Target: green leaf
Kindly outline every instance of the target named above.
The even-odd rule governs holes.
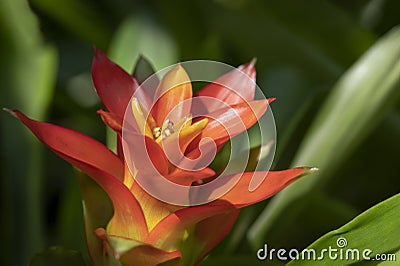
[[[152,66],[151,64],[144,56],[140,55],[137,61],[133,72],[133,76],[135,77],[139,84],[141,84],[148,78],[155,73],[155,71]]]
[[[26,130],[7,115],[3,114],[0,118],[1,154],[2,161],[1,210],[9,210],[1,221],[0,228],[6,228],[3,237],[7,245],[1,250],[2,264],[27,265],[31,256],[44,248],[43,228],[43,193],[42,189],[43,181],[43,160],[42,147]],[[45,118],[46,111],[52,97],[57,69],[57,55],[54,47],[44,44],[37,18],[30,8],[27,0],[6,0],[0,2],[0,76],[2,93],[0,99],[0,107],[18,108],[33,117],[41,120]],[[29,241],[21,241],[21,239],[29,239]]]
[[[155,69],[157,70],[175,63],[177,59],[177,53],[175,45],[173,41],[167,33],[165,29],[147,17],[141,16],[132,16],[124,20],[117,30],[110,45],[109,54],[110,58],[128,72],[131,73],[135,62],[139,57],[141,55],[147,58],[154,63]],[[160,44],[162,44],[162,49],[160,49]]]
[[[0,75],[4,88],[8,91],[0,100],[0,104],[5,105],[14,105],[11,107],[21,109],[38,119],[44,118],[44,113],[51,98],[54,85],[57,68],[57,55],[54,47],[42,43],[38,22],[35,16],[29,8],[27,1],[23,0],[19,0],[13,1],[9,0],[0,2],[0,34],[2,41],[0,45],[0,54],[3,58],[0,62]]]
[[[90,256],[95,266],[96,265],[102,265],[103,255],[103,247],[101,239],[94,235],[94,230],[98,228],[105,228],[112,215],[113,211],[111,201],[107,195],[99,186],[99,185],[85,174],[76,170],[78,178],[83,200],[82,199],[84,213],[86,237],[87,244]]]
[[[57,227],[58,245],[81,251],[86,260],[88,256],[86,240],[84,229],[84,222],[82,204],[82,199],[78,182],[73,172],[70,173],[70,174],[64,177],[67,179],[64,185],[64,190],[60,198],[59,209],[57,217]]]
[[[42,253],[35,255],[30,262],[30,266],[55,266],[53,265],[62,266],[68,266],[72,265],[77,266],[87,266],[82,256],[78,251],[70,250],[60,247],[54,247]]]
[[[400,75],[400,28],[395,28],[384,36],[366,52],[364,56],[344,74],[335,86],[313,122],[304,139],[293,162],[293,166],[305,165],[321,168],[315,176],[299,180],[277,195],[270,203],[250,230],[249,237],[254,247],[261,245],[266,234],[270,232],[292,205],[301,206],[308,194],[322,188],[325,183],[333,176],[335,172],[352,153],[384,116],[393,105],[399,95]]]
[[[326,253],[322,260],[294,260],[287,265],[321,265],[322,262],[325,265],[338,265],[338,261],[341,265],[353,263],[359,261],[367,261],[363,256],[363,251],[368,249],[372,252],[366,255],[371,258],[378,254],[390,254],[399,253],[400,249],[400,242],[399,238],[400,232],[400,193],[394,196],[376,205],[355,218],[347,224],[336,230],[330,232],[323,236],[308,247],[307,250],[315,250],[318,257],[323,249],[331,247],[338,250],[336,254],[340,254],[341,249],[343,253],[343,260],[338,259],[334,260],[330,259],[328,254]],[[354,254],[359,254],[359,260],[357,260],[357,255],[351,256],[349,249],[356,250]],[[346,259],[346,251],[349,255]]]
[[[45,13],[63,27],[91,45],[95,44],[103,50],[109,42],[110,35],[110,31],[107,24],[104,23],[105,19],[89,7],[84,1],[74,0],[65,1],[49,0],[31,0],[33,6]]]
[[[263,64],[280,65],[289,63],[297,65],[297,69],[308,70],[304,73],[314,80],[329,79],[336,77],[362,53],[374,40],[374,36],[344,12],[327,1],[312,0],[308,1],[296,1],[285,0],[281,1],[253,1],[243,2],[243,8],[227,10],[223,12],[219,12],[217,16],[210,16],[216,21],[226,20],[226,23],[212,23],[213,27],[224,37],[230,41],[230,46],[238,50],[240,54],[248,57],[257,56],[259,66]],[[262,29],[262,34],[257,30],[251,30],[255,28]]]

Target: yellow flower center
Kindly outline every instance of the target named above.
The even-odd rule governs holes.
[[[155,140],[159,144],[168,138],[175,138],[179,137],[181,148],[184,150],[191,141],[197,136],[198,136],[208,123],[208,119],[204,118],[197,122],[192,124],[192,115],[188,114],[179,121],[172,121],[168,118],[165,119],[161,126],[157,126],[155,121],[151,114],[147,114],[146,112],[135,96],[132,100],[132,111],[138,125],[141,133]]]
[[[174,123],[167,118],[164,122],[163,121],[162,127],[157,127],[153,128],[153,131],[152,131],[154,139],[158,142],[159,142],[159,139],[163,140],[175,132],[174,129]]]

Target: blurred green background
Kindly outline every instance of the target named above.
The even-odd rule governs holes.
[[[271,247],[304,248],[327,232],[339,227],[370,207],[400,191],[400,176],[398,170],[400,154],[400,30],[395,28],[400,22],[400,2],[396,0],[329,0],[271,1],[217,0],[213,1],[49,0],[0,0],[0,106],[19,109],[37,120],[48,121],[83,132],[103,142],[107,141],[107,132],[96,111],[102,107],[92,87],[90,70],[94,44],[130,72],[139,54],[143,54],[157,70],[174,63],[192,59],[208,59],[220,61],[236,66],[257,57],[257,82],[267,96],[278,98],[271,106],[276,119],[278,138],[273,170],[303,165],[320,167],[320,172],[295,184],[273,199],[244,209],[231,235],[210,254],[209,264],[249,265],[256,264],[256,250],[266,243]],[[34,254],[56,245],[80,251],[86,255],[79,187],[71,167],[46,149],[19,122],[3,112],[0,116],[1,168],[1,241],[0,258],[2,265],[26,265]]]

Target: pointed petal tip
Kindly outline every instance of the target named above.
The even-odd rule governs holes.
[[[277,99],[274,97],[269,98],[267,99],[269,104],[275,101]]]
[[[93,59],[99,60],[99,61],[103,59],[103,58],[107,56],[105,54],[101,49],[97,48],[94,44],[93,47],[94,51],[94,55]]]
[[[143,53],[139,53],[139,54],[136,60],[135,66],[140,62],[144,61],[146,62],[150,61],[148,59],[148,57],[146,57]]]
[[[18,119],[19,119],[18,115],[17,114],[17,110],[8,108],[2,108],[2,110],[8,113],[14,117]]]
[[[255,57],[250,61],[249,66],[254,67],[257,61],[257,58]]]
[[[180,73],[183,74],[187,76],[186,70],[184,69],[181,62],[178,62],[176,66],[177,67],[172,68],[174,69],[178,72],[182,72]]]
[[[173,78],[171,79],[176,79],[175,83],[183,82],[190,82],[190,79],[186,71],[183,67],[180,61],[175,66],[170,69],[164,76],[164,77],[168,77],[170,80],[172,76]]]
[[[257,61],[257,58],[254,57],[251,61],[245,64],[239,66],[238,69],[246,73],[251,73],[251,74],[255,72],[255,65]]]
[[[302,175],[305,176],[303,175],[307,175],[315,173],[320,170],[319,168],[315,167],[299,167],[305,170],[304,171]]]
[[[91,46],[93,47],[94,55],[96,56],[101,52],[99,48],[98,49],[96,45]]]
[[[120,123],[121,119],[115,115],[111,113],[105,111],[101,109],[96,112],[98,114],[99,114],[103,122],[109,127],[117,132],[122,132],[122,124]]]
[[[312,173],[315,172],[319,171],[319,168],[315,167],[308,167],[308,172]]]

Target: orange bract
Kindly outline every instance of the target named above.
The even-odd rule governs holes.
[[[148,194],[135,182],[135,175],[146,175],[145,171],[139,167],[142,154],[131,154],[136,169],[133,173],[129,172],[121,148],[116,155],[102,144],[91,138],[75,131],[58,126],[32,120],[16,110],[7,110],[28,127],[38,138],[58,155],[88,175],[100,185],[112,201],[114,213],[106,228],[97,228],[94,233],[103,241],[103,248],[98,252],[107,252],[106,257],[121,261],[127,265],[156,265],[167,261],[179,266],[194,255],[198,264],[205,255],[227,235],[236,220],[240,208],[260,201],[273,195],[302,175],[308,172],[310,168],[297,168],[275,172],[255,172],[239,173],[242,177],[236,185],[220,199],[203,205],[192,207],[175,206],[162,202]],[[101,51],[96,49],[93,64],[92,74],[95,87],[108,112],[102,110],[98,112],[106,124],[117,132],[119,146],[121,146],[122,120],[128,105],[137,124],[134,128],[133,137],[138,136],[145,138],[147,151],[152,162],[164,177],[178,184],[189,186],[194,182],[215,176],[215,172],[209,168],[191,172],[179,168],[171,164],[165,154],[166,148],[176,140],[179,144],[180,154],[196,157],[199,140],[207,136],[214,140],[219,147],[231,138],[252,126],[263,115],[272,99],[254,100],[255,80],[254,61],[239,67],[237,71],[230,72],[198,92],[195,96],[205,96],[217,99],[226,105],[222,107],[217,104],[206,105],[206,109],[215,119],[210,119],[205,116],[193,120],[191,116],[192,89],[189,77],[181,65],[177,65],[160,80],[154,96],[144,90],[134,78],[108,59]],[[266,177],[262,184],[253,192],[248,191],[249,181],[253,175]],[[185,241],[197,245],[189,249],[191,254],[186,253],[180,248]],[[229,84],[237,89],[233,91],[219,84]],[[93,251],[99,246],[89,246],[90,253],[99,254]],[[221,122],[230,127],[230,132],[221,126]],[[214,230],[218,225],[221,230]],[[91,230],[86,234],[94,234]]]

